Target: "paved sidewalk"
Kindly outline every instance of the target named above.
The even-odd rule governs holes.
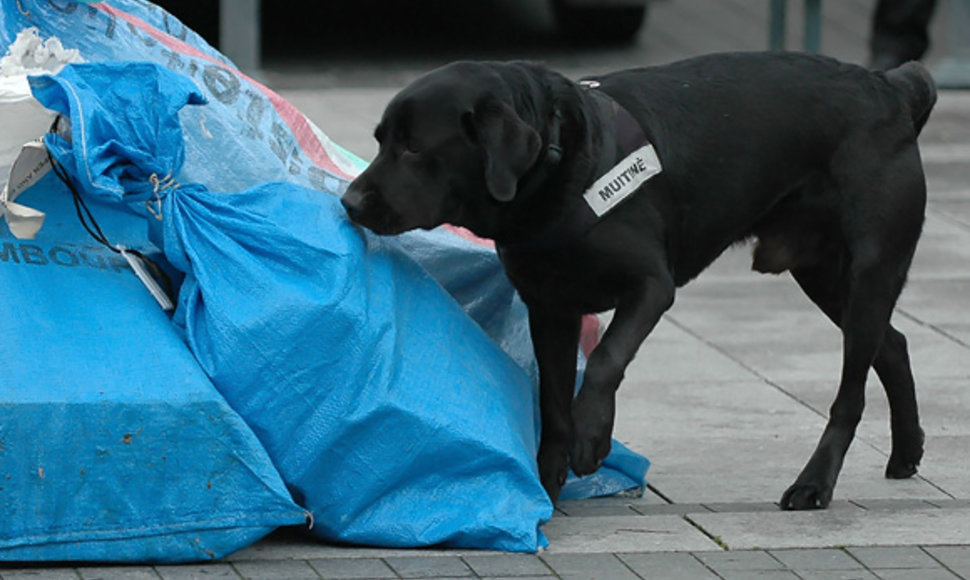
[[[697,281],[680,292],[676,303],[636,358],[619,393],[616,438],[651,459],[650,487],[642,498],[612,498],[563,503],[545,530],[552,545],[539,555],[429,550],[386,550],[324,546],[286,529],[217,563],[180,566],[79,566],[0,568],[0,580],[43,579],[262,579],[345,578],[792,579],[970,579],[970,123],[970,93],[944,92],[921,140],[930,193],[925,232],[894,321],[908,336],[927,443],[919,476],[895,482],[882,477],[889,450],[888,410],[877,379],[872,375],[866,412],[828,511],[781,512],[775,504],[810,455],[825,423],[840,369],[841,343],[838,331],[808,302],[788,276],[762,276],[750,272],[750,248],[734,248]],[[374,154],[370,131],[397,86],[325,86],[304,72],[266,71],[266,79],[338,142],[367,159]],[[675,46],[663,54],[666,59],[701,51],[711,43],[707,34],[696,34],[693,44],[671,30],[695,14],[702,0],[658,4],[649,26]],[[841,39],[852,59],[863,54],[859,37]]]

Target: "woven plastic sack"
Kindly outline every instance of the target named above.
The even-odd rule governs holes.
[[[292,501],[280,477],[255,435],[212,385],[162,311],[120,256],[94,242],[78,223],[70,192],[50,173],[20,197],[24,203],[47,213],[45,225],[34,240],[16,240],[0,225],[0,285],[3,289],[4,314],[0,320],[5,346],[0,362],[0,561],[131,561],[182,562],[219,558],[248,545],[280,526],[304,523],[306,512]],[[143,219],[89,200],[105,233],[115,241],[150,252]],[[0,104],[0,123],[7,117]]]
[[[348,221],[336,197],[287,183],[267,183],[238,193],[213,193],[197,183],[160,184],[158,175],[177,175],[183,152],[177,111],[187,103],[199,103],[202,97],[189,79],[150,64],[73,64],[56,76],[31,79],[36,98],[47,107],[71,116],[71,140],[48,134],[48,148],[88,196],[145,213],[153,237],[172,265],[185,274],[173,320],[207,375],[259,436],[294,497],[314,515],[313,533],[330,540],[385,546],[442,545],[532,552],[545,543],[538,527],[550,517],[552,508],[536,477],[533,391],[528,377],[394,241],[363,233]]]

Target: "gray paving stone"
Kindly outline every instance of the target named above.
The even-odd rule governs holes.
[[[824,426],[824,419],[762,380],[729,383],[667,384],[657,385],[630,377],[630,384],[619,389],[616,433],[630,440],[648,442],[634,448],[647,454],[652,463],[648,477],[655,487],[678,504],[751,502],[770,503],[777,499],[802,467],[803,462],[810,454]],[[886,459],[870,448],[869,453],[884,463]]]
[[[798,575],[791,571],[785,570],[732,570],[721,573],[723,580],[800,580]]]
[[[936,568],[932,569],[895,569],[881,570],[875,571],[882,580],[960,580],[960,577],[945,569],[941,568]]]
[[[633,509],[639,513],[646,516],[655,515],[680,515],[703,512],[713,511],[701,503],[676,503],[674,504],[640,505],[633,506]]]
[[[910,509],[934,509],[938,507],[934,502],[918,499],[852,499],[851,502],[867,510],[891,510],[896,511]]]
[[[649,481],[647,487],[639,497],[632,497],[626,498],[633,507],[652,505],[668,505],[669,501],[657,492],[659,490],[654,489]]]
[[[646,344],[640,350],[627,369],[627,377],[648,377],[653,385],[676,383],[723,383],[727,381],[741,381],[753,379],[752,373],[733,360],[683,329],[671,323],[669,319],[662,319],[655,328]],[[621,394],[625,387],[621,387]]]
[[[681,517],[670,515],[654,516],[625,516],[570,518],[566,517],[555,518],[543,528],[551,543],[545,553],[580,553],[707,550],[716,546],[710,539]]]
[[[970,509],[934,509],[893,512],[883,510],[869,511],[857,510],[731,514],[693,514],[689,517],[711,535],[718,537],[732,550],[758,548],[768,549],[855,546],[960,545],[970,543]]]
[[[804,571],[800,570],[796,573],[804,580],[878,580],[878,576],[865,569],[857,570],[835,570],[813,571]]]
[[[954,224],[931,213],[927,216],[924,233],[921,237],[911,272],[914,279],[929,278],[956,278],[965,277],[970,271],[970,263],[967,259],[967,253],[970,249],[965,246],[961,246],[959,242],[967,239],[968,230],[960,224]],[[954,315],[958,316],[963,313],[955,312]]]
[[[920,474],[942,488],[953,497],[963,499],[970,498],[970,462],[966,461],[966,451],[970,446],[970,434],[946,436],[937,435],[927,438],[926,454],[920,468]],[[935,419],[932,415],[926,415],[921,412],[921,416],[928,418],[923,420],[927,424]],[[968,414],[970,416],[970,404],[967,404]],[[970,421],[964,419],[963,423],[970,425]],[[921,395],[921,400],[926,397],[925,393]],[[933,502],[935,498],[926,498]]]
[[[690,553],[635,553],[633,554],[616,554],[620,559],[639,576],[645,580],[691,580],[714,579],[719,577]]]
[[[538,556],[519,554],[492,554],[488,555],[470,555],[462,557],[464,561],[478,576],[489,577],[518,576],[543,576],[552,575],[551,571]]]
[[[743,550],[740,551],[700,552],[694,553],[699,560],[719,574],[729,571],[755,571],[784,570],[785,566],[765,551],[757,550]]]
[[[928,547],[924,549],[933,557],[939,561],[946,567],[960,575],[970,578],[970,546],[942,546],[940,547]]]
[[[938,499],[936,500],[928,500],[928,502],[938,507],[946,509],[963,508],[970,508],[970,500],[966,499]]]
[[[832,512],[842,510],[847,510],[854,511],[864,509],[859,506],[846,499],[837,499],[832,501],[827,509],[828,512]]]
[[[433,549],[416,550],[412,549],[338,546],[326,544],[299,536],[295,535],[282,538],[268,538],[226,557],[227,562],[263,561],[276,560],[310,560],[336,558],[376,558],[424,556],[456,556],[465,553],[481,553],[481,550]]]
[[[865,568],[859,562],[844,551],[839,549],[826,549],[802,549],[772,550],[770,554],[789,568],[801,571],[860,570]]]
[[[84,567],[78,568],[80,576],[83,580],[158,580],[159,576],[151,567],[145,566],[95,566],[93,567]]]
[[[78,580],[79,576],[77,571],[72,568],[46,568],[38,567],[34,568],[4,569],[0,566],[0,577],[3,580]]]
[[[238,580],[240,577],[232,567],[231,565],[223,563],[214,563],[199,565],[192,564],[165,566],[155,566],[155,570],[163,580]]]
[[[317,580],[321,578],[306,560],[266,560],[264,561],[252,561],[240,562],[233,564],[241,576],[247,580]]]
[[[938,568],[942,566],[926,552],[915,546],[901,546],[897,547],[851,547],[846,549],[849,553],[867,567],[874,570],[883,569],[927,569]]]
[[[561,502],[556,506],[558,511],[570,517],[609,516],[635,516],[640,514],[627,501],[621,500],[617,501],[616,498],[604,498],[600,499],[578,500],[565,501]]]
[[[415,557],[392,557],[385,560],[389,566],[403,578],[433,578],[456,577],[469,577],[474,575],[471,570],[458,556],[417,556]]]
[[[359,579],[398,578],[393,570],[382,560],[375,558],[327,558],[310,560],[309,564],[321,577],[328,579]]]
[[[778,504],[769,502],[714,502],[701,504],[711,512],[728,513],[761,512],[776,512],[780,510]]]
[[[599,553],[601,554],[545,554],[540,557],[564,580],[633,580],[638,578],[616,555]]]

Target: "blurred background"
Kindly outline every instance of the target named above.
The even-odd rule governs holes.
[[[563,0],[360,0],[262,2],[262,68],[272,73],[331,73],[334,77],[318,76],[313,82],[330,82],[342,86],[348,78],[355,83],[400,84],[400,77],[460,58],[498,59],[521,58],[545,61],[553,67],[570,71],[654,64],[711,51],[762,49],[768,47],[770,0],[643,0],[646,7],[643,23],[633,34],[575,30],[564,33],[555,16],[554,3]],[[822,4],[821,52],[846,60],[865,63],[875,0],[826,0]],[[219,45],[219,0],[163,0],[159,3],[213,43]],[[803,0],[787,0],[787,48],[802,48]],[[947,0],[941,0],[933,24],[933,46],[926,59],[932,59],[946,43],[944,24]]]
[[[638,27],[614,23],[614,28],[588,17],[581,27],[565,27],[557,19],[556,2],[602,2],[606,0],[296,0],[262,2],[258,24],[258,63],[250,72],[299,107],[338,143],[368,160],[376,152],[370,133],[386,101],[405,84],[423,72],[456,59],[527,59],[541,61],[573,78],[621,68],[658,64],[713,51],[768,49],[772,6],[785,6],[785,49],[804,49],[805,8],[812,0],[632,0],[641,3],[641,14],[627,12],[625,20],[637,19]],[[872,21],[876,0],[821,0],[820,52],[846,61],[867,64]],[[160,4],[225,52],[226,48],[219,34],[220,0],[160,0]],[[930,28],[932,43],[923,60],[932,66],[946,56],[951,44],[947,21],[953,1],[970,7],[970,0],[939,0]],[[255,0],[223,0],[236,9]],[[970,16],[963,35],[970,40]],[[245,41],[249,37],[233,29]]]

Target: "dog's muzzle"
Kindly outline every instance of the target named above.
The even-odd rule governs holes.
[[[346,212],[349,219],[354,222],[358,223],[363,214],[363,209],[362,204],[363,198],[360,194],[351,195],[351,190],[348,190],[340,201]]]
[[[405,229],[401,225],[399,216],[384,202],[382,197],[376,192],[357,187],[352,184],[340,199],[350,221],[367,228],[377,234],[382,235],[392,235],[400,233]]]

